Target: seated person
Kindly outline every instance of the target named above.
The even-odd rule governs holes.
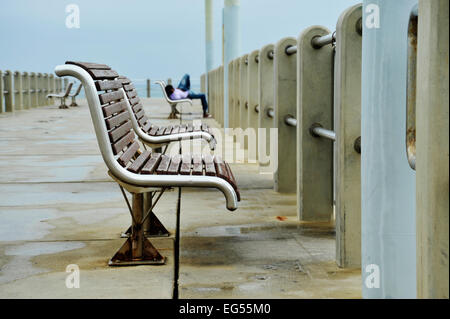
[[[203,118],[212,117],[208,112],[208,105],[205,94],[197,94],[190,90],[190,76],[186,73],[181,80],[176,90],[172,85],[167,85],[165,88],[166,93],[169,98],[173,100],[177,100],[189,98],[190,99],[200,99],[202,104],[203,112]]]

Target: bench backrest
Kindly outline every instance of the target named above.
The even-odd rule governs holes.
[[[76,97],[81,92],[82,84],[80,83],[74,95],[72,96]]]
[[[73,82],[70,82],[67,87],[66,90],[65,95],[64,93],[64,97],[68,97],[72,88],[73,84]]]
[[[112,154],[103,154],[104,153],[112,153],[117,161],[122,167],[126,167],[130,160],[139,153],[139,144],[133,131],[129,111],[128,113],[126,102],[123,95],[124,92],[122,88],[124,82],[129,81],[125,78],[119,78],[119,75],[107,65],[83,62],[77,62],[69,61],[65,63],[78,66],[87,71],[94,81],[96,89],[98,93],[98,99],[103,115],[104,125],[98,126],[104,128],[109,140],[110,148],[106,149],[100,147],[104,158]],[[102,134],[96,130],[96,134]]]
[[[152,125],[146,115],[135,87],[131,80],[124,76],[119,76],[119,80],[122,82],[124,91],[125,91],[137,122],[140,127],[144,132],[148,132]]]

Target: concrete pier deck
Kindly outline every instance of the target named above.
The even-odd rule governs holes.
[[[0,298],[172,298],[173,282],[173,237],[150,239],[168,261],[164,266],[110,267],[106,263],[124,241],[119,234],[128,227],[131,219],[119,188],[109,177],[98,149],[87,105],[81,100],[80,107],[64,110],[51,106],[0,115]],[[238,211],[230,212],[225,209],[223,196],[217,190],[204,190],[184,189],[182,196],[179,298],[361,298],[361,270],[338,268],[335,263],[334,225],[301,223],[296,220],[295,195],[274,193],[272,176],[259,174],[256,164],[231,164],[242,192],[242,199]],[[172,234],[175,226],[176,192],[168,192],[161,200],[155,212]],[[147,113],[156,125],[168,122],[169,106],[161,99],[142,99]],[[71,263],[80,267],[80,288],[66,289],[66,267]],[[196,103],[192,108],[198,115],[202,108]],[[213,119],[205,119],[210,126],[218,126]]]

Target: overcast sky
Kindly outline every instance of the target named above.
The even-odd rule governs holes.
[[[56,0],[0,0],[0,70],[14,70],[34,72],[52,72],[55,65],[63,63],[67,60],[73,60],[103,63],[110,65],[120,73],[136,79],[150,78],[155,79],[171,77],[178,78],[185,73],[189,73],[196,79],[205,71],[204,20],[204,0],[74,0],[70,1]],[[348,0],[241,0],[240,16],[241,26],[241,55],[288,36],[297,36],[303,28],[313,25],[323,25],[334,31],[338,16],[348,7],[362,1]],[[221,63],[222,19],[223,0],[214,0],[215,67]],[[66,6],[70,4],[77,4],[80,10],[80,28],[66,28]]]

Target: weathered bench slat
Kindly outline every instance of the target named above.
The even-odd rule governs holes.
[[[125,101],[121,101],[116,103],[103,106],[103,113],[105,117],[107,117],[115,113],[117,113],[121,111],[126,109],[126,103]]]
[[[122,83],[122,85],[126,85],[131,83],[131,80],[126,77],[122,76],[119,76],[116,80]]]
[[[112,147],[114,155],[116,155],[121,151],[129,144],[134,141],[135,137],[134,132],[131,131],[123,137],[118,141],[117,142],[112,144]]]
[[[192,174],[195,175],[203,175],[203,165],[202,156],[199,154],[194,154],[192,158],[193,164]]]
[[[144,166],[141,171],[141,174],[153,174],[156,168],[159,164],[161,160],[161,154],[159,153],[153,153],[148,161]]]
[[[129,102],[132,107],[133,106],[141,101],[140,100],[138,97],[133,97],[135,98],[129,99]]]
[[[145,115],[138,121],[139,123],[141,128],[147,123],[148,119]]]
[[[145,114],[144,110],[142,110],[136,113],[135,114],[135,115],[138,120],[142,118]]]
[[[137,96],[137,94],[136,90],[131,90],[133,91],[128,91],[126,92],[127,96],[129,99],[133,98]]]
[[[149,135],[153,135],[152,136],[156,135],[159,130],[159,127],[155,125],[156,126],[152,126],[149,132]]]
[[[101,94],[99,94],[100,101],[102,105],[106,104],[113,101],[122,99],[123,97],[123,93],[120,91],[112,91],[114,92],[109,92]]]
[[[131,82],[130,84],[124,85],[123,86],[124,90],[127,91],[131,91],[135,89],[135,87]]]
[[[147,131],[148,133],[152,125],[149,120],[148,122],[147,120],[147,122],[142,128],[143,131],[147,133]]]
[[[134,173],[138,173],[139,172],[150,157],[152,152],[150,150],[146,150],[138,156],[134,162],[128,167],[128,170]]]
[[[156,171],[159,174],[167,174],[167,171],[169,167],[171,159],[170,156],[166,155],[162,155],[161,161]]]
[[[192,156],[189,154],[183,154],[182,157],[182,161],[181,166],[179,172],[182,175],[190,175],[191,168]]]
[[[228,177],[228,172],[226,168],[225,163],[223,162],[221,157],[216,155],[214,158],[214,162],[216,171],[216,176],[227,180],[227,181],[232,179]]]
[[[109,132],[110,141],[113,143],[115,142],[128,133],[132,128],[132,124],[130,120],[128,120],[128,121],[121,125],[122,126],[117,127]]]
[[[214,163],[212,155],[208,154],[205,154],[203,160],[204,160],[205,168],[205,175],[210,176],[216,176],[216,172]]]
[[[113,79],[117,77],[118,75],[118,73],[116,71],[112,70],[94,69],[87,69],[88,73],[92,76],[94,80],[107,79]]]
[[[181,162],[181,155],[179,154],[177,154],[172,157],[171,162],[167,171],[168,174],[171,175],[177,175]]]
[[[107,65],[103,64],[92,63],[88,62],[83,62],[67,61],[66,64],[71,64],[79,66],[85,69],[99,69],[108,70],[112,69]]]
[[[179,133],[185,133],[187,129],[187,125],[185,124],[183,125],[181,125],[179,131]]]
[[[119,158],[118,161],[121,165],[125,167],[131,159],[136,153],[139,148],[139,144],[137,141],[133,141],[135,142],[130,146],[128,147],[126,151],[123,152]]]
[[[170,134],[172,130],[172,126],[170,125],[168,126],[167,126],[164,132],[164,135],[166,135]]]
[[[201,123],[196,122],[194,125],[193,131],[197,131],[195,132],[200,131],[201,131]]]
[[[143,110],[143,107],[141,103],[137,103],[139,104],[134,105],[132,108],[135,113],[140,112],[138,111]]]
[[[122,87],[122,83],[120,81],[112,80],[106,80],[102,81],[97,81],[95,82],[97,90],[99,91],[103,91],[115,89],[118,89]]]
[[[157,136],[161,136],[164,135],[165,129],[166,129],[165,127],[161,127],[161,129],[160,127],[156,134]]]
[[[107,128],[110,129],[123,123],[130,118],[129,112],[127,111],[123,111],[125,112],[120,113],[109,118],[105,120]]]

